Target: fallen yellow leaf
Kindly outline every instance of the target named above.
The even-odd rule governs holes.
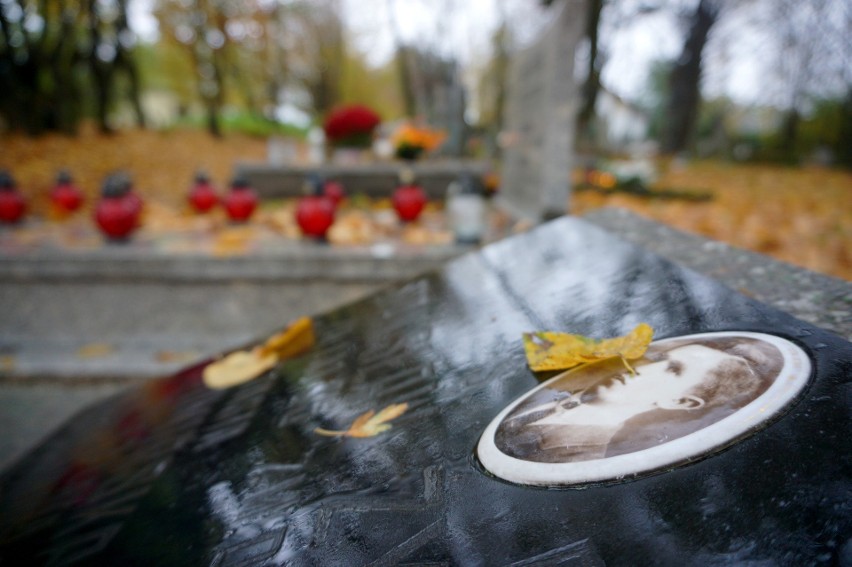
[[[13,370],[16,364],[16,358],[12,355],[4,355],[0,357],[0,371],[9,371]]]
[[[277,361],[277,357],[273,354],[262,354],[259,349],[249,351],[236,351],[221,359],[206,366],[203,372],[203,380],[206,386],[212,389],[224,389],[250,381],[273,367]]]
[[[193,360],[200,356],[197,352],[188,351],[184,352],[178,351],[162,350],[164,351],[158,351],[155,355],[155,361],[162,363],[185,362]]]
[[[377,414],[375,410],[371,410],[358,417],[353,423],[348,430],[342,431],[334,431],[321,428],[316,428],[315,433],[326,436],[340,437],[344,436],[358,438],[372,437],[390,429],[392,425],[385,423],[403,414],[409,408],[407,403],[389,405]]]
[[[648,324],[642,323],[625,336],[607,339],[596,339],[574,334],[551,332],[523,333],[523,341],[529,367],[534,371],[565,370],[581,364],[620,356],[624,362],[642,357],[653,337],[653,330]]]
[[[244,383],[257,377],[280,361],[305,352],[315,344],[315,338],[312,320],[306,316],[294,321],[283,331],[272,336],[263,344],[251,350],[237,351],[219,360],[210,363],[203,371],[204,384],[213,389],[223,389]]]
[[[96,358],[108,356],[115,351],[115,347],[107,343],[92,343],[85,345],[78,350],[76,354],[78,358]]]
[[[217,236],[213,244],[212,253],[214,256],[221,257],[246,254],[252,241],[256,236],[256,230],[252,227],[236,227],[223,230]]]
[[[301,317],[290,324],[285,330],[270,337],[260,348],[262,355],[273,354],[280,360],[292,357],[302,353],[310,349],[315,344],[315,336],[312,321],[309,317]]]

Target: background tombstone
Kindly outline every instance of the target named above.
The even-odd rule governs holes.
[[[505,147],[502,199],[504,206],[517,216],[536,221],[555,217],[567,213],[570,194],[569,188],[576,112],[579,101],[579,89],[574,78],[574,51],[583,36],[587,4],[585,0],[565,0],[553,8],[558,11],[553,21],[538,41],[515,56],[510,65],[506,115],[507,127],[504,133]]]

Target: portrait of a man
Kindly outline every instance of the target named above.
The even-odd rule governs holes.
[[[778,345],[780,340],[768,341],[742,334],[675,339],[653,343],[643,358],[632,362],[634,373],[619,359],[610,359],[570,370],[554,378],[529,394],[497,421],[493,431],[493,444],[500,453],[513,459],[534,463],[578,463],[627,455],[660,446],[702,430],[733,415],[766,393],[785,368],[785,354]]]

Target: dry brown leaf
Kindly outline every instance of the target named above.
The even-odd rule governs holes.
[[[417,224],[408,224],[403,228],[402,235],[402,240],[408,244],[423,245],[445,245],[453,242],[453,235],[451,231],[439,230]]]
[[[325,436],[362,438],[371,437],[379,434],[390,429],[391,425],[388,422],[402,415],[409,408],[407,403],[389,405],[378,413],[373,410],[368,411],[357,418],[347,430],[343,431],[338,431],[328,430],[321,428],[316,428],[315,433]]]
[[[204,384],[211,389],[226,389],[247,382],[259,376],[274,366],[278,358],[273,354],[262,354],[259,349],[249,351],[236,351],[210,364],[204,368],[203,375]]]
[[[251,244],[258,236],[256,228],[249,226],[241,227],[227,228],[223,230],[217,235],[213,245],[212,254],[215,256],[223,257],[246,254]]]
[[[384,231],[380,225],[376,223],[372,217],[364,211],[355,210],[346,212],[340,215],[329,229],[328,238],[329,242],[339,245],[350,245],[367,244],[372,242],[384,235]]]
[[[114,353],[116,348],[112,345],[107,343],[89,343],[77,350],[76,357],[84,359],[105,357]]]
[[[607,339],[596,339],[574,334],[547,332],[524,333],[523,340],[529,366],[534,371],[565,370],[581,364],[620,356],[624,362],[642,357],[653,337],[653,330],[647,323],[641,323],[626,336]]]

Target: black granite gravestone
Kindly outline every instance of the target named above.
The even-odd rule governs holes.
[[[849,435],[852,344],[618,240],[581,220],[565,218],[467,255],[437,272],[315,319],[318,342],[309,354],[282,364],[255,381],[224,391],[206,390],[201,381],[202,364],[145,386],[85,411],[0,479],[0,565],[654,565],[831,565],[852,563],[852,442]],[[649,474],[562,490],[520,486],[496,479],[480,467],[473,452],[484,428],[507,404],[539,383],[525,365],[521,332],[548,328],[605,337],[620,334],[642,321],[652,324],[658,338],[722,330],[755,331],[783,337],[801,346],[813,362],[813,376],[800,397],[782,414],[719,452]],[[401,401],[411,406],[386,433],[365,440],[316,436],[314,428],[342,429],[363,412]]]

